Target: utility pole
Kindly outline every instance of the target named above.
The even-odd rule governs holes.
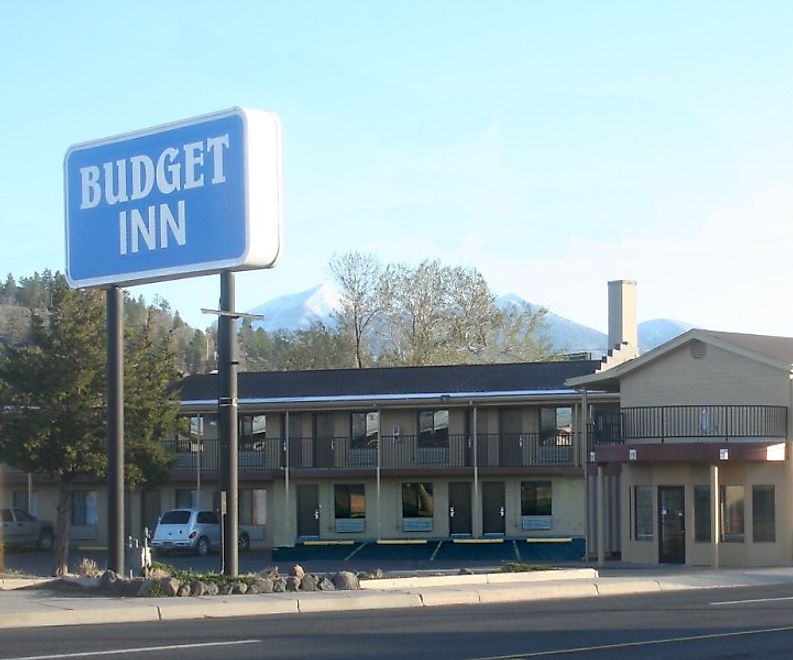
[[[205,313],[218,315],[218,403],[219,431],[221,443],[220,500],[220,510],[222,525],[222,540],[221,557],[222,573],[234,577],[238,575],[238,417],[238,357],[236,321],[241,317],[261,319],[260,315],[240,314],[235,311],[235,291],[234,272],[224,271],[221,276],[220,310],[201,309]]]

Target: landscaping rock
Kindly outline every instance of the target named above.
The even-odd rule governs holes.
[[[286,578],[280,577],[273,581],[273,593],[282,593],[286,591]]]
[[[191,595],[191,588],[190,584],[186,583],[184,584],[180,584],[176,595],[179,597],[186,597]]]
[[[102,575],[99,582],[99,587],[106,590],[114,588],[116,584],[120,580],[118,574],[113,571],[108,569]]]
[[[290,575],[299,579],[299,580],[303,578],[305,574],[305,571],[301,565],[296,564],[291,567]]]
[[[285,588],[287,592],[295,592],[299,590],[301,580],[295,576],[288,576],[285,581]]]
[[[331,580],[326,576],[321,576],[317,582],[317,590],[324,591],[335,591],[335,586]]]
[[[206,587],[205,583],[198,579],[195,579],[190,582],[190,588],[192,596],[203,596],[206,592]]]
[[[310,574],[305,574],[301,580],[299,587],[301,591],[317,591],[317,584],[318,580],[314,575]]]
[[[357,575],[349,571],[341,571],[333,575],[332,580],[336,590],[356,590],[360,588],[359,580]]]
[[[205,584],[205,590],[204,595],[211,596],[218,595],[219,591],[218,585],[214,582],[209,582]]]
[[[255,579],[253,583],[250,585],[249,592],[254,593],[273,593],[273,580],[269,578],[260,577]]]
[[[175,578],[168,577],[161,579],[158,583],[160,588],[163,596],[173,597],[177,595],[179,590],[180,584],[179,580]]]
[[[249,589],[248,585],[244,582],[236,582],[232,584],[232,593],[237,594],[243,594],[247,593]]]

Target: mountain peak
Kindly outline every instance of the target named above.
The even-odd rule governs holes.
[[[333,323],[333,312],[338,309],[341,296],[331,283],[324,282],[311,288],[297,293],[280,296],[251,309],[249,313],[261,315],[265,318],[253,322],[253,328],[262,328],[269,333],[281,330],[293,331],[306,329],[318,321],[328,325]],[[555,352],[589,352],[596,356],[604,354],[607,350],[608,340],[604,333],[548,311],[546,311],[544,328]],[[639,323],[639,343],[642,351],[647,351],[683,333],[694,326],[685,322],[672,319],[660,318]],[[542,306],[527,301],[516,293],[507,293],[496,298],[496,304],[501,308],[528,305],[531,310],[538,311]]]

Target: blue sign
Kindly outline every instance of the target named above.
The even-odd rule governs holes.
[[[65,156],[66,276],[74,288],[143,283],[232,270],[273,267],[280,253],[282,218],[281,165],[281,134],[279,121],[273,113],[236,108],[227,111],[71,147]]]

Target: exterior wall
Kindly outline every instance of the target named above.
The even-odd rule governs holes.
[[[622,559],[629,562],[657,563],[659,558],[658,535],[659,528],[657,486],[685,486],[685,543],[686,565],[711,565],[711,543],[696,542],[694,536],[694,486],[710,486],[709,465],[679,463],[657,464],[630,464],[623,466],[621,502],[622,534]],[[719,564],[725,566],[765,566],[788,562],[793,558],[790,537],[790,506],[788,494],[788,465],[784,463],[723,463],[719,464],[719,485],[742,485],[744,489],[744,542],[720,542],[719,547]],[[775,485],[775,542],[756,543],[752,541],[753,528],[752,515],[752,485]],[[633,486],[654,486],[653,539],[646,541],[634,541],[634,513],[631,509]]]
[[[639,406],[657,406],[691,404],[730,405],[790,405],[790,389],[788,373],[708,344],[704,358],[693,358],[688,345],[684,345],[660,359],[649,363],[622,378],[621,383],[621,404],[623,408]]]
[[[297,538],[297,487],[304,484],[318,485],[320,512],[320,539],[330,541],[389,539],[433,539],[449,537],[449,484],[453,482],[468,482],[471,488],[472,522],[472,537],[482,536],[481,498],[482,484],[488,482],[503,482],[505,492],[505,537],[557,537],[584,536],[584,480],[580,477],[533,475],[500,478],[490,476],[479,481],[479,499],[478,504],[474,481],[469,477],[438,477],[426,475],[421,476],[390,477],[381,480],[379,503],[377,480],[372,478],[349,477],[323,480],[291,479],[288,490],[284,482],[276,482],[272,488],[270,521],[273,530],[272,545],[278,547],[293,546]],[[531,531],[522,528],[520,481],[547,480],[552,482],[552,523],[550,529]],[[335,484],[364,484],[366,503],[365,525],[363,532],[341,532],[336,530],[334,511],[334,488]],[[433,507],[432,528],[425,531],[404,531],[402,514],[402,483],[430,482],[433,486]]]

